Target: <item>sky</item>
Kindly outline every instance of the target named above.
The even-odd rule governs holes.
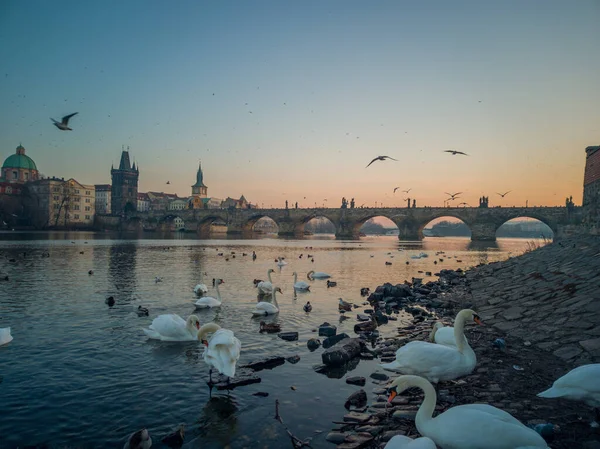
[[[0,160],[7,158],[21,142],[44,176],[72,177],[85,184],[110,183],[110,164],[118,165],[123,145],[140,168],[139,191],[163,191],[189,197],[200,159],[209,196],[220,198],[243,196],[262,207],[283,207],[286,200],[301,207],[340,206],[342,197],[355,198],[357,206],[403,206],[406,189],[419,206],[442,206],[448,193],[462,192],[460,201],[476,207],[480,196],[487,195],[491,205],[564,205],[566,195],[581,203],[585,146],[600,145],[600,1],[510,0],[499,2],[427,0],[423,1],[221,1],[217,2],[140,0],[88,2],[75,1],[5,0],[0,3]],[[50,121],[78,111],[70,123],[74,131],[59,131]],[[365,165],[379,154],[399,159]],[[466,152],[469,156],[444,154],[446,148]],[[496,194],[511,190],[503,199]]]

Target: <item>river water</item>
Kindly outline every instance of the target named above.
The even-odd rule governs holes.
[[[156,447],[163,447],[160,439],[185,422],[187,448],[283,448],[292,446],[281,424],[274,420],[274,401],[279,398],[281,415],[294,434],[301,438],[313,437],[313,448],[332,447],[324,436],[344,413],[343,402],[359,388],[315,372],[312,367],[321,362],[322,347],[311,354],[305,344],[320,324],[328,320],[353,337],[354,318],[339,323],[338,297],[360,304],[365,300],[359,294],[361,286],[373,288],[385,282],[399,283],[444,268],[466,268],[520,254],[532,245],[523,239],[504,239],[487,246],[459,238],[427,238],[422,242],[399,242],[396,237],[370,237],[355,241],[341,241],[328,237],[306,240],[267,239],[253,240],[144,239],[116,238],[108,234],[76,233],[0,233],[0,274],[8,274],[10,281],[0,281],[0,327],[11,327],[13,342],[0,347],[0,449],[44,443],[52,447],[122,447],[129,433],[147,427]],[[210,399],[207,384],[208,372],[199,342],[173,343],[149,341],[142,331],[158,314],[175,313],[185,318],[194,312],[203,323],[213,321],[233,331],[243,344],[239,365],[270,355],[300,355],[299,364],[288,363],[259,373],[263,382],[233,390],[230,394],[214,390]],[[298,342],[283,341],[274,334],[259,334],[259,319],[250,316],[257,299],[252,279],[265,279],[268,268],[274,268],[273,281],[285,291],[278,298],[280,313],[270,320],[280,322],[284,331],[299,331]],[[209,287],[213,277],[226,280],[220,288],[223,301],[222,308],[195,312],[193,288],[202,278]],[[328,272],[338,284],[329,290],[324,280],[311,282],[311,292],[293,296],[293,270],[305,281],[308,270]],[[361,361],[349,375],[368,375],[377,369],[377,361]],[[396,328],[404,323],[402,319],[379,328],[383,334],[393,335]],[[150,317],[138,317],[135,311],[140,304],[150,309]],[[279,270],[273,261],[280,255],[290,264]],[[314,306],[309,315],[301,308],[308,299]],[[108,295],[117,299],[114,308],[104,304]],[[409,257],[424,251],[429,257],[416,260]],[[270,393],[268,397],[252,396],[258,391]],[[368,382],[365,389],[370,397],[373,385]],[[256,262],[249,256],[256,250]]]

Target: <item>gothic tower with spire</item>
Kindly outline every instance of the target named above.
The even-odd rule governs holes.
[[[195,209],[205,208],[205,200],[207,197],[207,186],[203,182],[203,174],[201,166],[201,163],[199,163],[196,182],[192,187],[192,207]]]
[[[133,167],[130,162],[129,150],[122,150],[120,162],[118,170],[111,167],[112,186],[111,189],[111,214],[116,215],[132,212],[137,210],[137,199],[138,189],[139,169],[134,162]]]

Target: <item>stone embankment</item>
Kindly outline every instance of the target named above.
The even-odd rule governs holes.
[[[530,342],[535,347],[552,353],[574,367],[583,364],[600,362],[600,236],[560,241],[512,259],[479,267],[467,273],[467,281],[470,288],[474,305],[484,321],[507,334]]]

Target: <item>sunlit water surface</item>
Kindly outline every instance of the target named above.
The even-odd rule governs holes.
[[[149,428],[155,447],[162,447],[161,438],[185,422],[188,448],[271,448],[292,447],[282,425],[274,420],[274,401],[279,398],[281,415],[294,434],[301,438],[314,437],[313,448],[330,447],[324,436],[344,413],[344,400],[359,388],[314,372],[313,366],[321,362],[322,348],[312,353],[306,348],[306,340],[317,335],[314,331],[324,320],[338,325],[338,332],[353,334],[354,318],[339,323],[338,297],[361,304],[360,287],[374,288],[385,282],[399,283],[442,268],[465,268],[518,255],[532,245],[530,241],[506,238],[488,246],[472,243],[467,239],[426,239],[422,242],[399,242],[396,237],[375,237],[354,241],[338,241],[331,238],[307,240],[262,239],[258,240],[115,239],[106,234],[68,233],[36,234],[0,233],[0,273],[9,274],[9,282],[0,282],[0,327],[11,327],[14,341],[0,348],[0,448],[29,444],[67,445],[81,447],[122,447],[128,434],[143,427]],[[213,391],[211,400],[206,382],[208,373],[199,342],[175,343],[149,341],[142,332],[158,314],[176,313],[184,318],[196,312],[202,323],[213,321],[233,331],[243,344],[239,365],[270,355],[299,355],[302,361],[259,372],[262,383],[239,388],[228,393]],[[281,312],[271,320],[281,323],[284,331],[299,331],[298,342],[283,341],[274,334],[259,334],[259,319],[250,317],[257,299],[252,279],[265,279],[268,268],[276,268],[272,281],[285,291],[278,299]],[[192,290],[203,274],[208,286],[215,277],[224,278],[221,309],[194,311]],[[311,292],[293,296],[293,270],[305,281],[308,270],[329,272],[339,286],[328,289],[324,280],[311,282]],[[377,368],[377,361],[361,361],[351,374],[367,376]],[[384,335],[393,335],[403,319],[379,328]],[[150,317],[138,317],[134,310],[140,305],[150,308]],[[273,261],[280,255],[290,264],[279,270]],[[308,299],[314,306],[309,315],[301,308]],[[430,257],[416,260],[409,258],[424,250]],[[113,295],[117,304],[109,309],[104,299]],[[257,391],[269,392],[269,397],[252,396]],[[259,255],[255,262],[250,256],[253,250]],[[370,396],[373,384],[364,388]]]

